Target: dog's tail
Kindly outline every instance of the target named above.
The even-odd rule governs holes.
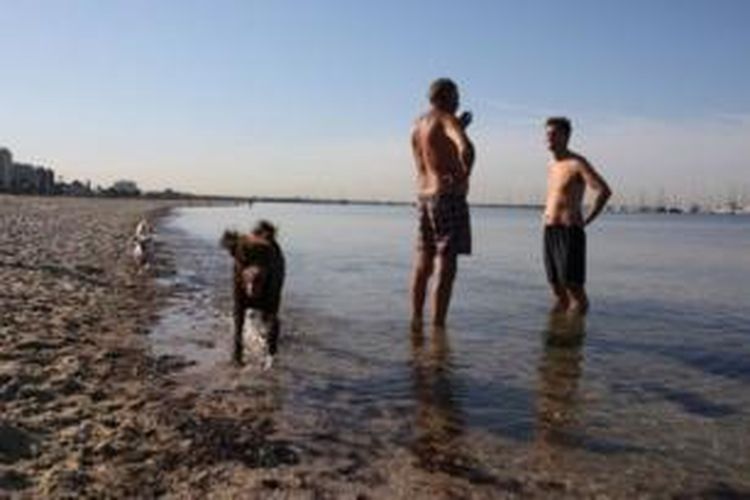
[[[220,243],[221,247],[225,248],[233,256],[236,252],[237,247],[239,243],[240,237],[239,233],[237,231],[229,230],[225,230],[221,238]]]

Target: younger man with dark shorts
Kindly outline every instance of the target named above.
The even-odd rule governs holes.
[[[465,132],[472,118],[468,112],[456,117],[459,101],[458,89],[454,82],[444,77],[432,83],[429,93],[431,109],[416,121],[412,134],[412,147],[417,174],[418,214],[419,230],[411,289],[413,329],[420,329],[422,325],[422,316],[428,282],[431,276],[435,276],[432,293],[432,324],[437,327],[444,327],[456,271],[458,255],[471,253],[471,242],[469,210],[466,198],[468,193],[469,179],[474,160],[474,149]]]
[[[544,261],[548,279],[557,300],[552,310],[584,314],[588,308],[588,299],[585,291],[586,269],[586,238],[584,227],[593,221],[601,212],[611,195],[611,191],[605,180],[600,176],[584,157],[568,149],[568,143],[572,130],[570,121],[563,117],[548,118],[546,125],[547,146],[552,155],[548,168],[548,183],[544,217]],[[589,214],[584,217],[582,206],[586,187],[597,193]]]

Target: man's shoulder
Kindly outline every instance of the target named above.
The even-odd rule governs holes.
[[[575,176],[581,174],[582,170],[590,168],[588,161],[583,155],[570,151],[565,157],[551,160],[549,164],[549,171],[555,171],[562,172],[566,175]]]
[[[422,132],[428,133],[439,130],[448,130],[454,123],[457,123],[456,118],[448,113],[437,111],[430,111],[421,115],[415,120],[413,128],[413,133]]]
[[[570,165],[575,168],[585,168],[590,167],[590,163],[586,157],[578,152],[570,151],[569,156],[567,160]]]
[[[433,118],[429,112],[418,115],[413,123],[413,131],[417,131],[422,129],[428,126],[433,120]]]
[[[556,172],[558,176],[559,174],[566,178],[574,178],[578,177],[587,164],[585,158],[577,154],[571,152],[563,158],[555,159],[551,160],[548,164],[548,169],[550,174]]]
[[[460,127],[460,123],[458,119],[454,114],[443,111],[437,111],[435,117],[443,126],[448,127]]]

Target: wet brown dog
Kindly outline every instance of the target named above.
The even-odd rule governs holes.
[[[235,231],[225,231],[221,240],[221,246],[225,248],[234,259],[233,295],[234,301],[234,346],[233,355],[234,361],[241,364],[243,359],[243,330],[247,309],[259,311],[263,322],[270,327],[267,340],[268,354],[276,355],[280,325],[278,314],[285,274],[285,260],[281,249],[276,239],[276,227],[267,221],[260,221],[250,234],[241,234]]]

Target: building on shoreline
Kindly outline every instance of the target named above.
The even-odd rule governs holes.
[[[141,192],[137,185],[134,181],[128,180],[119,180],[114,183],[109,189],[110,194],[114,196],[139,196]]]
[[[0,192],[7,191],[11,183],[11,176],[13,161],[11,152],[7,149],[2,148],[0,151]]]
[[[124,180],[116,182],[112,187],[105,189],[98,187],[93,190],[90,181],[83,182],[79,180],[65,182],[61,179],[56,179],[55,173],[52,169],[14,161],[13,155],[9,149],[0,147],[0,193],[35,195],[57,195],[82,197],[87,196],[121,197],[132,196],[140,196],[141,192],[135,182]]]
[[[14,162],[12,154],[7,148],[0,148],[0,192],[19,194],[31,194],[48,195],[55,194],[55,175],[53,170],[48,168],[27,164]]]

